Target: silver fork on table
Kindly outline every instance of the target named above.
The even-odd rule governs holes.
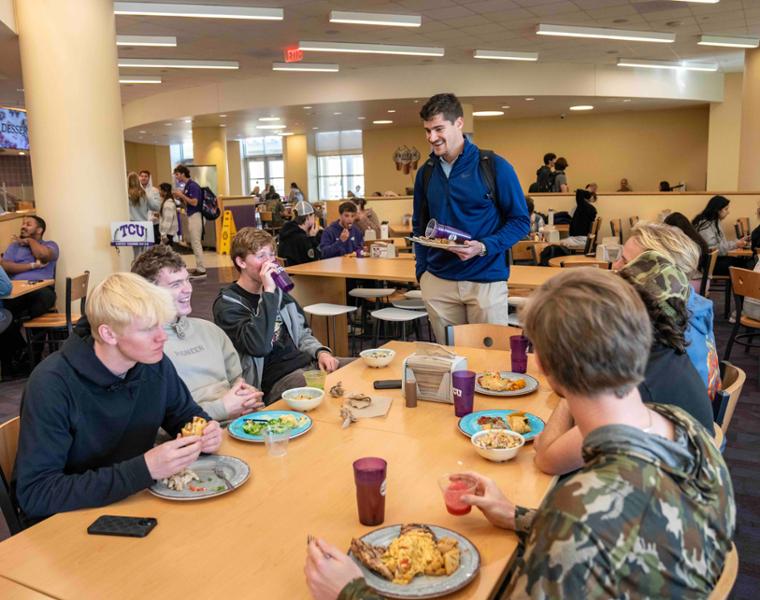
[[[213,469],[213,473],[220,479],[224,482],[228,490],[234,489],[234,487],[229,480],[226,475],[221,465],[216,464]]]

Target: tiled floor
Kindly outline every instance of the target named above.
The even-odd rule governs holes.
[[[740,572],[732,598],[753,598],[760,587],[760,483],[760,389],[758,385],[759,358],[760,352],[744,353],[741,348],[733,352],[732,361],[747,372],[747,380],[728,434],[728,442],[725,456],[731,470],[736,495],[738,520],[735,541],[740,555]],[[209,268],[207,279],[194,281],[194,295],[193,299],[194,315],[203,318],[211,318],[211,307],[219,289],[236,278],[235,270],[229,266],[228,257],[214,257],[208,264],[226,268]],[[24,381],[0,382],[0,421],[17,415]],[[716,333],[718,348],[722,352],[731,330],[731,325],[722,319],[722,294],[715,294],[716,312]],[[0,540],[8,535],[0,519]],[[192,256],[186,257],[188,263],[192,263]]]

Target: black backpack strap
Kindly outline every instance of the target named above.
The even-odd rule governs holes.
[[[487,187],[489,196],[490,199],[495,202],[497,198],[497,192],[494,160],[495,154],[493,151],[480,149],[479,164],[481,175]]]
[[[421,223],[423,227],[427,224],[430,218],[429,215],[428,199],[427,194],[430,180],[434,171],[435,163],[432,158],[428,158],[428,159],[423,166],[423,194],[421,210]]]

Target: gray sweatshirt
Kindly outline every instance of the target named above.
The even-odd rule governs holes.
[[[717,248],[719,256],[725,256],[730,251],[736,249],[737,245],[737,240],[727,240],[726,236],[721,227],[713,222],[702,222],[697,228],[698,233],[702,236],[710,249]]]

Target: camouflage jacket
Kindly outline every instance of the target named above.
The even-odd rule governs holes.
[[[732,485],[728,469],[703,427],[676,406],[649,405],[675,423],[676,438],[673,442],[628,426],[608,426],[595,430],[585,440],[583,450],[585,467],[556,486],[537,511],[516,507],[516,531],[525,545],[503,598],[706,598],[721,574],[734,531],[735,511]],[[381,598],[367,587],[363,579],[356,579],[344,588],[338,600],[374,600]]]

